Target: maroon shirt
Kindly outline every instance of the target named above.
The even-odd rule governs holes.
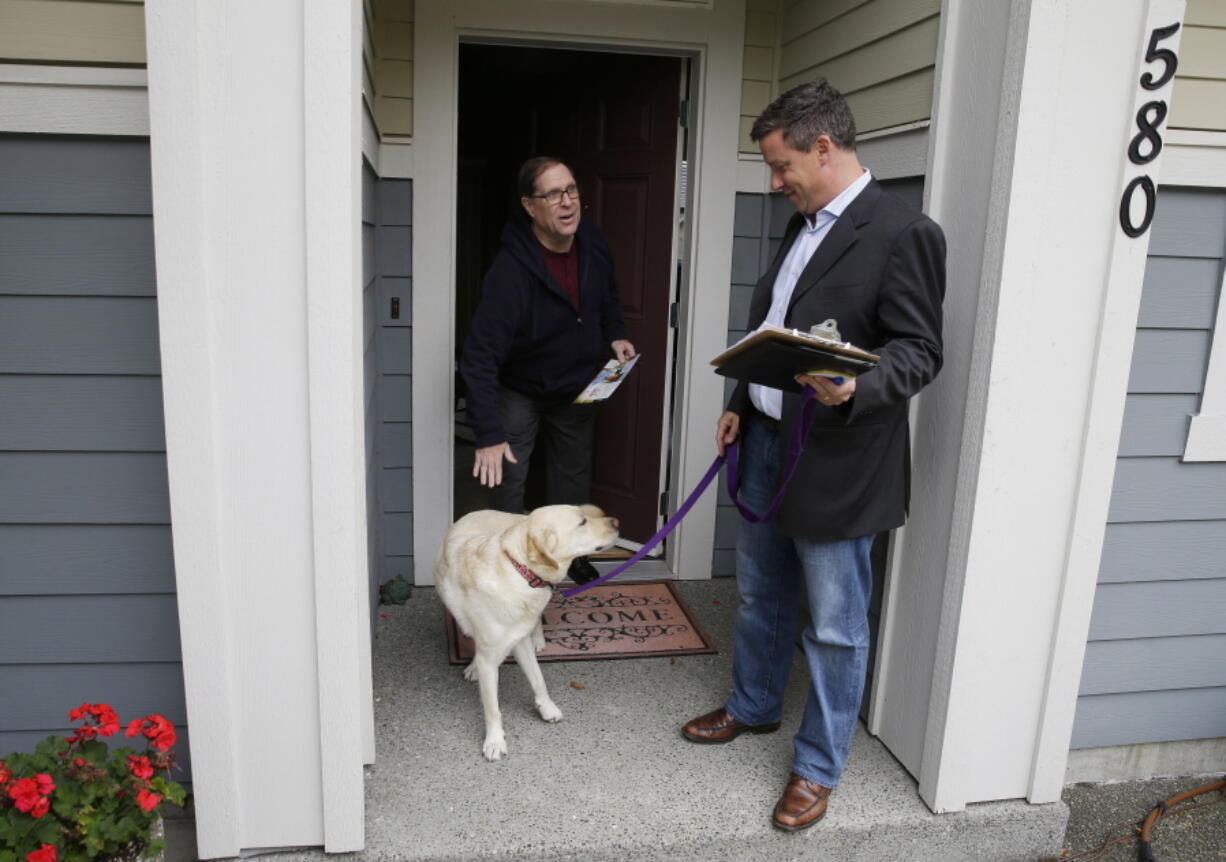
[[[553,278],[569,297],[574,308],[578,311],[580,298],[577,247],[577,243],[572,242],[570,249],[564,253],[555,252],[541,245],[541,249],[547,269]]]

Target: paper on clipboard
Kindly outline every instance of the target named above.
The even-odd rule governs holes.
[[[575,398],[574,403],[593,403],[605,400],[612,395],[615,390],[628,375],[639,359],[638,354],[622,363],[615,359],[609,360],[582,392]]]
[[[740,340],[711,361],[719,374],[787,391],[800,391],[800,385],[793,379],[798,373],[834,377],[853,377],[875,367],[879,357],[845,342],[829,340],[796,330],[765,324]]]

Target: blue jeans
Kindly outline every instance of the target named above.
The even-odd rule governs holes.
[[[794,647],[803,577],[811,619],[801,638],[811,683],[802,719],[794,740],[794,773],[831,789],[838,784],[848,756],[864,687],[870,639],[867,617],[872,588],[870,552],[874,536],[827,542],[795,539],[778,534],[770,523],[752,524],[742,520],[737,546],[736,575],[741,602],[734,629],[733,691],[724,708],[739,721],[755,726],[779,721]],[[740,498],[756,512],[765,511],[776,488],[780,449],[787,442],[752,416],[746,416],[741,428],[742,472]]]

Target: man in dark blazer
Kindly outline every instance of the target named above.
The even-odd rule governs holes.
[[[774,261],[755,288],[749,311],[748,329],[767,323],[803,330],[833,317],[844,340],[880,356],[879,366],[854,378],[800,375],[795,379],[816,391],[816,417],[775,520],[761,524],[742,523],[737,546],[737,583],[742,602],[736,620],[732,692],[724,706],[684,725],[684,737],[699,743],[726,743],[745,732],[766,733],[778,729],[804,585],[811,619],[801,639],[810,675],[809,693],[795,743],[791,775],[771,817],[778,828],[792,832],[818,822],[845,767],[863,691],[869,648],[868,608],[872,590],[870,551],[875,534],[902,525],[907,514],[910,470],[908,400],[934,378],[941,366],[945,243],[937,224],[886,194],[857,160],[854,119],[842,95],[821,78],[788,91],[765,109],[750,132],[771,171],[772,190],[784,193],[797,209]],[[717,424],[717,448],[741,440],[741,500],[761,513],[775,495],[787,453],[786,436],[801,410],[802,395],[740,382]]]

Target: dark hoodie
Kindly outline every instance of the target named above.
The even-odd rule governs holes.
[[[547,271],[541,246],[532,232],[528,214],[517,211],[504,227],[501,249],[483,280],[482,293],[459,364],[466,388],[467,416],[475,431],[479,448],[507,441],[499,418],[500,384],[525,396],[572,400],[592,378],[597,370],[611,355],[610,343],[626,337],[610,250],[599,229],[582,219],[575,237],[578,249],[580,304],[578,312],[564,290]]]

